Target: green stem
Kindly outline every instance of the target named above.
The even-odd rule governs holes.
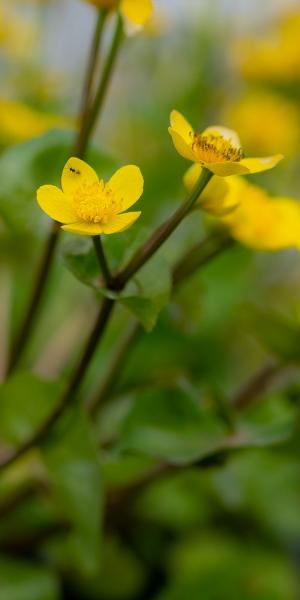
[[[98,16],[96,23],[92,41],[88,63],[86,71],[85,84],[84,83],[80,114],[80,125],[79,130],[81,131],[85,128],[89,113],[90,105],[92,101],[91,99],[96,70],[99,62],[99,51],[107,15],[107,10],[101,8],[98,12]],[[78,156],[82,153],[78,147],[78,151],[74,153]]]
[[[106,286],[109,287],[109,286],[111,279],[111,275],[110,271],[105,254],[102,243],[101,237],[100,235],[98,236],[92,236],[93,244],[94,244],[95,252],[97,256],[101,271],[103,275],[104,281]]]
[[[212,176],[211,172],[204,168],[203,167],[201,175],[191,194],[186,201],[177,210],[146,242],[141,248],[139,248],[129,262],[116,277],[115,284],[115,289],[123,289],[128,281],[139,271],[175,230],[181,222],[188,214],[197,200],[208,183]]]
[[[191,276],[197,271],[219,255],[235,244],[234,240],[228,237],[212,235],[192,247],[175,265],[172,271],[173,293]],[[133,320],[124,334],[116,348],[107,372],[100,386],[100,388],[94,396],[88,406],[88,410],[93,416],[97,413],[105,401],[111,394],[118,380],[133,347],[144,332],[143,329],[137,320]]]
[[[68,385],[65,391],[54,410],[27,441],[17,449],[1,457],[0,467],[4,468],[12,464],[29,450],[41,442],[69,405],[73,399],[78,387],[86,373],[96,349],[99,338],[103,335],[109,320],[109,318],[114,306],[114,301],[110,299],[105,298],[102,304],[95,324],[90,335],[83,353]]]
[[[82,382],[98,344],[102,337],[107,325],[116,301],[112,299],[105,298],[103,302],[95,325],[93,329],[82,357],[79,362],[69,385],[54,411],[40,427],[38,431],[26,442],[20,448],[3,458],[0,462],[0,468],[3,468],[11,464],[44,438],[69,405]],[[111,290],[122,290],[128,281],[147,261],[161,246],[176,228],[188,213],[194,204],[212,176],[210,172],[204,169],[193,191],[185,203],[155,232],[141,249],[137,252],[124,270],[124,272],[120,272],[117,278],[112,279],[109,286]],[[139,255],[141,255],[141,260],[137,260]]]
[[[105,400],[111,393],[115,386],[119,378],[120,372],[124,369],[124,364],[128,358],[131,350],[136,343],[143,331],[138,321],[133,320],[121,338],[113,354],[112,359],[104,378],[101,383],[100,388],[92,399],[87,408],[90,415],[95,415]]]
[[[78,145],[80,149],[85,148],[93,130],[100,111],[103,106],[107,91],[121,44],[123,37],[123,23],[121,15],[119,13],[116,18],[116,25],[110,49],[105,63],[103,69],[100,84],[93,103],[90,109],[88,117],[83,127],[78,141]]]
[[[58,243],[59,233],[58,225],[54,223],[51,230],[39,267],[35,283],[26,313],[23,321],[15,339],[13,342],[8,361],[7,372],[9,376],[18,365],[26,347],[35,324],[43,295],[44,294],[55,252]]]
[[[12,348],[8,362],[7,374],[11,374],[18,365],[20,360],[23,355],[34,327],[49,277],[59,239],[60,231],[57,224],[54,223],[47,241],[46,242],[43,256],[34,287],[31,298],[18,334],[13,343]],[[90,107],[88,88],[84,94],[87,105],[83,107],[82,112],[85,116],[82,120],[81,125],[74,151],[77,156],[84,157],[88,143],[104,100],[113,67],[114,67],[116,50],[119,44],[117,39],[120,34],[122,27],[119,16],[118,24],[112,45],[99,86],[95,104]],[[94,76],[98,57],[98,50],[100,43],[105,19],[104,16],[99,14],[94,34],[89,65],[89,73],[86,79],[85,86],[90,87]],[[89,110],[93,111],[91,121],[89,119]]]

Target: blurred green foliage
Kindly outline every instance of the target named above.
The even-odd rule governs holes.
[[[295,600],[299,597],[300,532],[299,359],[299,256],[296,252],[256,253],[236,245],[206,265],[172,294],[171,268],[180,257],[215,227],[195,210],[121,295],[118,307],[73,406],[38,448],[0,475],[0,599],[11,600]],[[197,20],[186,20],[157,37],[142,35],[127,40],[102,122],[86,160],[105,178],[119,165],[132,162],[139,164],[145,177],[145,194],[139,203],[143,216],[131,230],[103,240],[111,269],[122,266],[146,237],[184,198],[182,176],[187,165],[175,154],[166,132],[170,110],[176,106],[201,128],[220,119],[228,102],[253,85],[230,67],[229,58],[235,20],[233,13],[225,24],[217,2]],[[63,234],[38,323],[19,370],[0,386],[0,455],[26,440],[53,408],[90,331],[99,304],[104,294],[91,241]],[[72,149],[75,134],[71,131],[53,130],[21,144],[4,148],[0,156],[0,241],[1,321],[9,323],[1,332],[3,347],[17,330],[25,309],[50,223],[37,208],[34,191],[43,183],[58,184],[61,170]],[[134,344],[127,350],[95,422],[91,423],[85,411],[89,399],[98,392],[124,333],[133,322],[141,324]],[[300,183],[297,148],[297,154],[273,172],[259,177],[259,183],[278,193],[297,195]],[[42,103],[36,93],[35,104],[68,113],[78,99],[82,74],[75,64],[69,95]],[[293,82],[280,85],[262,84],[298,105],[299,87]],[[267,386],[260,386],[259,374],[273,361],[279,369]],[[248,405],[239,409],[237,399],[250,380]],[[45,10],[61,13],[55,2]]]

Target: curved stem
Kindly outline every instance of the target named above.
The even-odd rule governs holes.
[[[0,467],[3,468],[15,462],[16,460],[41,441],[64,412],[72,400],[77,389],[84,377],[97,347],[99,338],[103,335],[109,320],[114,305],[114,301],[110,299],[104,299],[95,324],[79,362],[69,383],[68,386],[54,410],[31,437],[18,449],[8,454],[1,459]]]
[[[223,237],[212,235],[192,247],[175,265],[172,271],[173,293],[192,275],[216,257],[234,245],[235,241],[228,237]],[[133,347],[144,332],[143,328],[137,320],[134,320],[125,332],[118,345],[113,356],[107,372],[101,384],[99,389],[88,406],[88,411],[94,416],[114,389],[116,382]]]
[[[131,350],[143,332],[143,330],[138,321],[133,320],[122,337],[114,353],[110,364],[99,389],[96,394],[92,399],[87,407],[88,411],[92,416],[96,414],[109,394],[110,394],[114,388],[120,372],[124,367],[124,364],[129,355]]]
[[[44,254],[33,291],[32,296],[25,314],[24,319],[19,332],[13,344],[8,364],[7,374],[11,374],[17,365],[24,352],[31,334],[32,333],[50,273],[60,233],[58,225],[54,223],[50,234],[45,246]],[[112,43],[112,48],[109,54],[99,86],[97,97],[103,100],[95,104],[92,109],[89,102],[91,89],[85,90],[84,95],[86,105],[82,108],[83,117],[74,152],[80,157],[84,158],[88,143],[104,100],[112,70],[114,66],[114,59],[118,45],[115,36]],[[106,11],[102,11],[98,16],[92,45],[87,78],[85,84],[87,88],[91,88],[92,82],[97,64],[98,52],[104,25]],[[119,18],[116,34],[120,35],[119,30],[121,26]],[[90,123],[89,116],[91,110],[92,118]],[[86,128],[88,122],[88,131]]]
[[[94,328],[88,341],[86,348],[67,389],[54,411],[35,434],[17,450],[4,458],[0,463],[0,469],[11,464],[26,452],[42,440],[59,418],[68,406],[75,392],[81,383],[86,373],[89,363],[104,332],[116,300],[114,299],[105,298],[103,302]],[[173,232],[188,213],[209,181],[212,175],[204,168],[197,184],[186,202],[155,232],[141,249],[137,252],[124,270],[116,278],[112,278],[109,287],[112,290],[117,290],[121,291],[131,277],[138,271]],[[141,260],[137,259],[141,254]]]
[[[104,281],[106,286],[109,287],[109,286],[111,279],[111,275],[110,271],[105,254],[102,243],[101,237],[100,235],[98,236],[92,236],[93,244],[94,244],[95,252],[97,256],[101,271],[103,275]]]
[[[139,271],[175,230],[181,222],[188,214],[206,186],[212,176],[211,172],[204,168],[203,169],[198,181],[189,197],[161,227],[151,236],[142,247],[138,249],[134,255],[128,263],[122,270],[116,278],[116,289],[123,289],[128,281]]]
[[[38,310],[40,306],[42,297],[48,280],[48,276],[58,242],[59,232],[58,224],[54,223],[51,230],[47,244],[46,244],[37,275],[36,280],[25,316],[18,333],[13,343],[8,361],[7,374],[8,375],[16,368],[23,354],[38,315]]]

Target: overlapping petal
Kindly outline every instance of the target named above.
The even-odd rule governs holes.
[[[233,145],[240,148],[241,144],[240,139],[237,133],[233,130],[223,126],[217,125],[213,125],[215,126],[210,126],[203,131],[202,134],[203,136],[207,135],[211,135],[220,136],[227,140],[229,140],[232,144]]]
[[[204,166],[209,170],[215,175],[222,177],[226,177],[230,176],[237,175],[249,174],[250,172],[248,168],[240,162],[230,161],[223,161],[225,162],[211,163],[204,163]]]
[[[75,157],[71,157],[67,162],[63,169],[61,180],[63,192],[67,194],[71,194],[82,185],[86,184],[90,185],[99,181],[99,177],[92,167],[82,160]]]
[[[116,199],[120,201],[122,207],[120,211],[121,212],[132,206],[141,196],[143,192],[144,180],[140,170],[136,165],[129,165],[123,167],[116,171],[116,172],[107,183],[107,187],[113,191]]]
[[[70,197],[66,195],[58,188],[52,185],[44,185],[39,188],[37,192],[37,201],[42,210],[50,217],[56,221],[66,224],[74,222],[77,218]]]
[[[116,215],[113,219],[110,220],[109,223],[103,225],[102,228],[104,234],[110,234],[124,231],[126,229],[134,223],[138,219],[141,214],[140,210],[139,211],[131,212]]]

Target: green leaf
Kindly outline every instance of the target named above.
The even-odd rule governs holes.
[[[46,219],[36,203],[36,191],[39,186],[45,184],[51,184],[60,185],[60,180],[62,169],[72,150],[75,134],[69,131],[59,130],[52,130],[40,136],[7,149],[0,157],[0,177],[1,181],[0,200],[0,214],[7,226],[18,233],[31,231],[35,233]],[[93,148],[89,151],[86,159],[102,176],[109,175],[114,168],[115,164],[113,160],[100,150]]]
[[[96,290],[100,285],[101,275],[98,262],[93,244],[90,238],[86,237],[87,238],[77,236],[76,238],[65,243],[62,249],[62,256],[63,262],[67,269],[81,282],[91,287]]]
[[[163,459],[175,464],[187,464],[205,457],[216,450],[223,447],[225,436],[225,429],[222,423],[205,409],[196,404],[194,400],[180,390],[176,389],[159,390],[155,388],[138,395],[124,424],[120,439],[120,449],[124,451],[138,451],[147,455]]]
[[[0,440],[14,446],[18,445],[29,439],[39,426],[47,417],[52,410],[58,400],[61,386],[55,382],[42,380],[29,372],[21,371],[14,374],[0,386]]]
[[[159,315],[161,311],[168,303],[170,298],[172,283],[171,271],[167,263],[161,255],[156,255],[143,267],[129,288],[121,295],[120,300],[123,305],[127,307],[140,322],[146,331],[151,331],[155,326]],[[133,290],[135,286],[139,294],[133,294],[131,290]]]
[[[57,579],[51,571],[41,566],[36,566],[27,562],[23,562],[0,556],[0,597],[4,600],[60,600],[59,585]]]
[[[275,312],[265,311],[259,309],[255,307],[251,310],[250,315],[247,319],[254,332],[257,337],[267,350],[285,362],[299,361],[300,357],[300,329],[298,324],[294,323],[284,315]]]
[[[42,449],[44,460],[47,467],[55,496],[55,500],[61,511],[63,516],[71,525],[71,531],[65,540],[67,553],[72,566],[84,573],[91,576],[97,569],[100,561],[102,506],[102,488],[97,448],[92,433],[89,421],[83,412],[76,410],[67,417]]]
[[[63,249],[63,260],[65,265],[73,274],[78,279],[83,283],[91,287],[104,296],[117,299],[139,320],[146,331],[151,331],[156,324],[159,314],[169,301],[172,283],[171,274],[170,270],[165,260],[159,255],[154,256],[141,270],[138,275],[126,288],[121,294],[114,293],[102,287],[103,283],[98,262],[92,242],[88,239],[79,240],[75,240],[66,244]],[[110,256],[108,253],[107,257],[110,265]]]

